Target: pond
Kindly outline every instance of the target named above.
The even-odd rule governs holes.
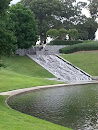
[[[98,130],[98,84],[94,84],[90,85],[82,85],[66,87],[62,87],[52,88],[34,91],[29,92],[25,93],[12,97],[11,98],[8,102],[9,106],[19,111],[36,117],[42,119],[70,128],[71,128],[74,130]]]

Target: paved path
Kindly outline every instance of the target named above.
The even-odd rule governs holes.
[[[21,89],[9,91],[0,93],[0,95],[7,95],[11,96],[24,92],[35,90],[43,89],[47,88],[60,87],[64,87],[65,86],[66,87],[78,85],[92,84],[98,84],[98,81],[95,81],[91,82],[86,82],[82,83],[84,82],[80,83],[82,82],[77,83],[67,84],[59,84],[53,85],[39,86],[33,87]]]

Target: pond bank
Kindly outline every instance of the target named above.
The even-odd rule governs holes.
[[[98,81],[93,81],[91,82],[82,82],[67,84],[59,84],[53,85],[39,86],[33,87],[21,89],[14,90],[5,92],[1,92],[0,95],[7,95],[11,96],[21,93],[34,90],[44,89],[48,88],[57,87],[65,87],[63,86],[67,87],[75,85],[79,85],[92,84],[98,84]]]

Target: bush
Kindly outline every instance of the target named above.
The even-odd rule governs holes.
[[[58,40],[53,40],[55,41],[51,41],[50,44],[51,45],[72,45],[84,42],[82,41],[70,41]]]
[[[64,53],[67,54],[79,51],[85,51],[94,50],[98,50],[98,42],[91,42],[89,43],[82,43],[75,45],[70,46],[60,49],[60,53]]]

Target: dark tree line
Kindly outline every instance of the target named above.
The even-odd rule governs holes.
[[[34,15],[30,9],[24,7],[23,5],[19,3],[10,7],[9,6],[11,0],[4,0],[6,1],[1,0],[0,3],[0,55],[8,54],[7,55],[13,54],[11,53],[18,48],[28,48],[35,44],[37,40],[37,26],[36,22],[34,18]]]
[[[92,16],[92,18],[85,18],[87,17],[82,14],[82,8],[88,7],[86,2],[80,2],[76,3],[76,0],[22,0],[21,3],[26,7],[30,8],[35,15],[35,17],[38,23],[39,33],[41,41],[41,44],[46,38],[46,32],[50,29],[59,29],[64,28],[68,30],[69,29],[77,28],[76,29],[78,30],[79,34],[79,39],[85,40],[88,39],[94,39],[95,37],[94,35],[98,26],[96,21],[95,23],[95,18],[97,12],[98,6],[94,7],[93,8],[93,12],[91,7],[96,5],[94,4],[96,0],[90,0],[90,2],[89,6],[88,6]],[[94,9],[95,7],[95,11]],[[82,27],[82,31],[81,29]]]
[[[74,29],[75,27],[78,31],[78,35],[79,34],[78,38],[84,40],[89,39],[93,40],[95,37],[95,33],[98,27],[98,22],[97,24],[96,20],[98,16],[98,2],[95,0],[88,0],[91,2],[88,6],[89,10],[91,14],[91,18],[85,18],[87,17],[82,14],[82,8],[88,7],[86,2],[82,2],[76,3],[76,0],[23,0],[19,3],[10,7],[9,6],[11,0],[0,0],[0,55],[3,54],[9,54],[9,55],[17,48],[28,48],[35,44],[38,38],[39,35],[42,43],[46,40],[47,34],[46,36],[47,31],[51,29],[55,29],[59,30],[63,28],[67,30]],[[59,36],[63,38],[64,40],[63,36]]]

